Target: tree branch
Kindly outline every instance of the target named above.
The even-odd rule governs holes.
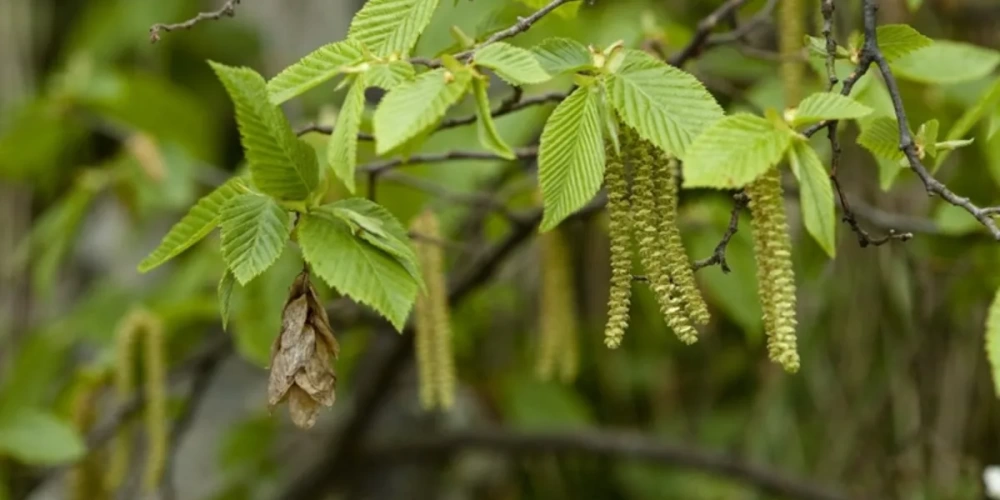
[[[728,227],[722,238],[715,248],[712,255],[708,257],[694,262],[693,267],[696,271],[713,265],[719,265],[724,274],[731,271],[726,259],[726,253],[727,247],[732,237],[738,232],[739,218],[741,212],[749,202],[749,198],[741,192],[734,195],[734,205],[732,210]]]
[[[655,441],[647,435],[634,433],[590,431],[543,433],[539,432],[508,431],[500,429],[476,429],[431,436],[415,436],[378,443],[365,450],[364,459],[375,462],[426,460],[430,454],[445,457],[469,448],[518,455],[579,453],[630,460],[648,461],[656,464],[706,472],[743,482],[766,494],[809,500],[846,500],[847,495],[837,490],[825,488],[808,481],[789,477],[764,467],[747,463],[738,458],[704,450]]]
[[[221,8],[215,11],[205,12],[198,13],[195,17],[189,19],[183,22],[170,24],[158,23],[150,27],[150,42],[155,43],[159,41],[161,36],[160,31],[167,32],[184,29],[190,29],[200,22],[208,20],[219,20],[225,17],[233,17],[235,14],[235,9],[236,5],[240,4],[241,0],[228,0]]]

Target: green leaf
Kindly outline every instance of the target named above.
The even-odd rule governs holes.
[[[951,128],[946,136],[946,140],[950,141],[962,139],[971,131],[974,125],[990,114],[1000,108],[1000,77],[993,82],[993,83],[979,98],[974,105],[967,109]],[[941,165],[949,153],[944,151],[938,160],[937,165]]]
[[[821,122],[827,120],[844,120],[861,118],[871,113],[872,109],[848,97],[836,93],[820,92],[806,97],[800,104],[794,114],[792,125],[796,127]]]
[[[61,464],[72,462],[82,457],[86,451],[85,445],[80,435],[71,425],[52,414],[41,410],[27,407],[20,407],[0,416],[0,456],[8,456],[28,465],[41,466]]]
[[[233,177],[209,194],[199,200],[183,218],[171,228],[158,247],[138,265],[138,271],[144,273],[160,265],[183,252],[199,241],[218,226],[221,216],[222,207],[231,199],[248,191],[245,181],[238,177]]]
[[[933,44],[910,53],[893,63],[892,68],[895,74],[900,78],[931,84],[941,84],[958,83],[982,78],[992,72],[1000,62],[1000,52],[970,44],[944,40],[935,40]]]
[[[501,157],[508,159],[514,159],[516,156],[500,135],[492,118],[490,104],[487,89],[487,83],[477,78],[472,83],[475,99],[478,119],[477,124],[478,138],[481,145]]]
[[[576,17],[581,2],[568,2],[561,5],[554,10],[553,13],[561,17],[569,19]],[[551,0],[520,0],[520,2],[536,10],[538,10],[546,6],[551,3]]]
[[[805,44],[810,53],[810,55],[824,58],[827,56],[826,41],[824,38],[805,35]],[[849,51],[841,45],[837,45],[835,55],[837,59],[846,59],[850,57]]]
[[[476,65],[492,69],[500,77],[513,86],[543,83],[551,78],[531,51],[502,42],[494,42],[476,51],[474,55],[474,61]]]
[[[622,121],[636,130],[640,136],[658,146],[668,154],[681,157],[692,140],[708,127],[723,117],[723,110],[697,79],[690,74],[666,64],[641,51],[628,49],[622,66],[618,72],[609,76],[608,83],[610,101]]]
[[[872,120],[864,122],[861,127],[862,131],[858,138],[857,142],[877,157],[896,162],[904,158],[904,154],[899,147],[899,130],[897,121],[893,118],[885,117],[879,117]]]
[[[539,45],[532,47],[532,51],[544,70],[551,75],[556,75],[567,72],[573,72],[593,66],[592,56],[585,46],[572,39],[555,37],[543,40]]]
[[[227,330],[230,308],[230,302],[235,281],[235,277],[227,267],[218,285],[217,292],[220,308],[220,313],[222,321],[223,330]]]
[[[921,125],[915,137],[915,141],[918,146],[923,148],[926,153],[932,157],[937,157],[937,142],[939,131],[939,121],[936,119],[932,119]]]
[[[552,229],[568,216],[590,201],[600,188],[605,168],[605,159],[600,112],[600,100],[595,86],[586,86],[577,89],[558,105],[545,124],[540,137],[539,164],[539,177],[545,213],[539,230],[544,231]]]
[[[357,155],[358,133],[365,108],[365,97],[366,79],[364,75],[360,75],[351,87],[340,109],[334,129],[327,146],[327,159],[334,173],[344,184],[351,193],[355,193],[355,173],[357,162]]]
[[[695,139],[684,158],[684,184],[685,188],[706,187],[726,189],[744,187],[779,162],[787,149],[793,137],[790,131],[781,129],[765,118],[744,113],[740,113],[723,118]]]
[[[414,249],[411,245],[407,230],[402,225],[385,207],[364,198],[348,198],[319,208],[325,210],[330,214],[341,219],[353,228],[357,228],[357,233],[363,239],[384,251],[395,257],[415,281],[422,285],[423,281]]]
[[[372,64],[370,68],[364,74],[366,84],[386,90],[391,90],[404,83],[413,80],[415,76],[415,71],[413,65],[406,61],[391,61],[386,63]]]
[[[423,31],[429,23],[438,4],[438,0],[368,0],[354,17],[349,28],[348,39],[360,42],[369,50],[379,56],[395,54],[402,56],[408,55]]]
[[[222,211],[221,232],[223,258],[240,284],[244,286],[274,263],[281,254],[289,237],[290,223],[288,213],[269,197],[251,193],[247,193],[234,198],[228,202]]]
[[[879,48],[887,61],[892,62],[920,49],[927,47],[933,44],[933,40],[923,35],[909,25],[903,24],[890,24],[877,27],[877,36]]]
[[[269,97],[271,103],[277,105],[302,94],[311,89],[333,78],[340,73],[347,67],[359,64],[364,60],[364,55],[360,44],[351,40],[346,40],[325,45],[307,55],[299,61],[284,69],[267,83],[267,89]]]
[[[234,103],[241,140],[250,168],[251,177],[255,186],[263,192],[281,200],[305,200],[318,184],[318,163],[314,149],[296,137],[283,113],[275,106],[269,102],[265,82],[261,76],[249,68],[236,68],[210,62],[213,69],[219,77]]]
[[[470,71],[451,72],[444,68],[440,68],[419,75],[414,81],[401,85],[388,93],[375,111],[373,122],[376,139],[376,152],[381,155],[392,150],[437,124],[451,106],[460,100],[468,88],[473,77]]]
[[[800,204],[804,223],[808,232],[831,258],[835,258],[836,244],[836,236],[835,232],[836,220],[832,186],[825,168],[814,150],[806,140],[794,140],[789,153],[789,159],[792,171],[798,180],[800,187]]]
[[[363,239],[355,237],[344,222],[320,212],[314,212],[303,216],[298,226],[298,239],[305,259],[316,273],[331,287],[359,302],[370,306],[389,320],[397,330],[402,331],[420,286],[402,265],[393,256]]]
[[[985,341],[986,352],[989,363],[994,385],[995,393],[1000,399],[1000,290],[998,290],[992,302],[987,315]]]

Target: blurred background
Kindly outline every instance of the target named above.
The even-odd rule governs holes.
[[[841,180],[864,226],[877,235],[892,230],[914,232],[913,241],[866,248],[841,224],[837,259],[831,262],[801,228],[796,196],[787,199],[795,246],[802,371],[790,376],[766,359],[747,220],[728,248],[730,275],[713,266],[697,274],[715,316],[697,344],[686,347],[666,328],[645,285],[636,282],[631,327],[621,348],[611,351],[602,344],[609,274],[606,220],[601,213],[566,222],[580,350],[579,375],[568,383],[537,378],[539,250],[534,232],[523,233],[488,208],[499,199],[512,210],[532,207],[534,178],[530,162],[467,161],[407,166],[381,180],[376,195],[404,224],[429,205],[446,221],[446,253],[453,286],[453,327],[460,389],[454,409],[427,413],[419,405],[409,340],[324,288],[341,347],[337,404],[308,432],[293,428],[282,408],[269,415],[265,393],[270,344],[279,331],[281,306],[302,259],[292,250],[261,278],[235,292],[228,331],[221,326],[215,287],[223,271],[216,235],[149,275],[137,274],[136,265],[195,201],[241,168],[242,155],[231,104],[205,60],[249,66],[269,77],[324,43],[342,39],[361,0],[242,0],[233,16],[148,41],[151,24],[181,21],[223,4],[190,0],[0,0],[0,417],[0,496],[0,500],[29,498],[298,499],[344,498],[465,499],[675,498],[692,499],[838,498],[984,499],[983,468],[1000,462],[1000,408],[984,355],[984,315],[1000,283],[1000,249],[967,214],[928,197],[914,175],[876,160],[855,144],[856,127],[844,127]],[[549,36],[566,36],[603,47],[617,40],[669,54],[685,46],[699,21],[722,3],[716,0],[596,1],[574,16],[558,11],[513,41],[525,46]],[[141,398],[116,396],[112,379],[117,360],[114,341],[137,315],[156,319],[165,336],[170,440],[165,474],[152,490],[141,484],[147,450]],[[783,107],[770,2],[754,0],[738,12],[742,22],[761,13],[763,22],[734,43],[713,45],[688,66],[730,111]],[[907,22],[929,36],[1000,49],[1000,4],[994,0],[882,0],[880,23]],[[443,0],[416,53],[430,57],[453,47],[452,25],[475,37],[506,26],[545,2],[535,0]],[[952,154],[936,174],[955,190],[987,206],[1000,200],[1000,138],[998,115],[971,128],[977,142]],[[946,131],[996,78],[996,70],[983,77],[947,86],[904,82],[906,105],[914,124],[936,117]],[[684,192],[681,227],[692,258],[708,257],[726,228],[733,202],[723,193]],[[332,124],[344,92],[330,83],[284,106],[293,127]],[[501,133],[514,146],[534,144],[552,105],[533,107],[497,120]],[[132,449],[115,493],[87,484],[86,478],[109,474],[108,449],[117,442]],[[470,149],[477,139],[474,125],[433,135],[424,150]],[[839,0],[836,15],[839,42],[860,28],[859,0]],[[809,34],[819,35],[819,1],[807,1]],[[525,93],[568,89],[568,78]],[[322,156],[327,135],[305,134]],[[361,143],[362,162],[375,158],[370,143]],[[821,90],[825,77],[813,72],[809,89]],[[131,426],[136,431],[130,443],[115,438]],[[494,83],[496,103],[511,92]],[[824,133],[813,144],[829,154]],[[472,113],[466,101],[453,114]]]

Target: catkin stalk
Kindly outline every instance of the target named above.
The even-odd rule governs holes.
[[[604,333],[605,343],[609,348],[617,348],[621,343],[628,326],[632,283],[631,222],[629,191],[623,159],[617,155],[610,142],[606,147],[606,166],[604,179],[608,197],[611,274],[608,308],[608,317]]]
[[[417,241],[416,246],[427,290],[418,296],[416,310],[416,342],[421,401],[426,408],[438,407],[444,409],[450,408],[454,403],[455,393],[455,368],[449,310],[442,248],[433,242],[441,239],[440,223],[432,211],[427,210],[415,218],[411,226],[411,230],[432,241]]]
[[[141,326],[135,313],[130,313],[119,322],[115,334],[115,367],[114,380],[116,393],[119,403],[123,404],[135,395],[135,375],[134,371],[135,361],[133,346],[140,331]],[[130,424],[125,423],[121,427],[113,441],[106,482],[108,486],[112,491],[120,487],[124,480],[130,464],[133,441],[133,432]]]

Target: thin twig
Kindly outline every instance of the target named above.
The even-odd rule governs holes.
[[[490,113],[492,117],[497,118],[532,106],[555,102],[560,102],[568,96],[568,92],[551,92],[513,101],[505,101],[497,108]],[[438,127],[438,130],[443,130],[474,123],[478,120],[477,115],[473,114],[467,116],[444,120]]]
[[[478,449],[518,455],[533,454],[564,454],[573,453],[650,462],[662,465],[710,473],[743,482],[766,494],[809,500],[845,500],[848,495],[836,489],[824,487],[814,481],[790,477],[765,467],[748,463],[736,457],[700,449],[662,442],[643,434],[594,430],[580,431],[528,432],[486,428],[450,432],[446,434],[386,440],[367,449],[363,455],[365,459],[378,463],[398,461],[426,460],[435,456],[448,456],[467,449]]]
[[[842,151],[838,137],[839,121],[831,120],[826,126],[831,147],[831,167],[829,178],[837,194],[841,207],[842,216],[841,220],[847,224],[856,235],[860,246],[864,248],[870,246],[880,246],[893,240],[905,242],[913,237],[912,233],[899,233],[893,229],[889,229],[887,233],[880,237],[872,237],[868,231],[862,228],[845,195],[838,177],[839,167]],[[834,0],[823,0],[821,10],[824,20],[822,32],[825,39],[827,82],[827,92],[831,91],[839,81],[835,71],[835,61],[837,45],[833,33],[833,17],[835,10]]]
[[[475,51],[490,44],[509,38],[513,37],[528,30],[531,26],[562,5],[579,0],[554,0],[527,17],[519,18],[515,24],[503,30],[496,32],[484,41],[473,48],[458,54],[455,57],[460,60],[465,60],[470,58],[474,55]]]
[[[739,218],[741,212],[747,205],[750,199],[743,193],[741,192],[734,195],[734,205],[731,213],[728,227],[722,238],[715,248],[712,255],[708,257],[694,262],[692,267],[697,270],[714,265],[719,265],[723,273],[728,273],[731,271],[726,259],[726,251],[731,238],[738,232]]]
[[[455,150],[441,153],[416,154],[406,158],[397,158],[375,162],[358,167],[358,172],[373,173],[382,173],[404,165],[423,163],[437,163],[456,160],[508,160],[492,152]],[[526,159],[535,158],[538,153],[537,147],[531,146],[517,149],[514,152],[516,159]]]
[[[749,0],[728,0],[709,15],[699,22],[694,35],[687,45],[669,59],[668,63],[678,67],[683,66],[685,62],[699,55],[706,45],[713,29],[724,19],[727,19],[733,13],[745,4]]]
[[[155,43],[159,41],[161,36],[160,31],[167,32],[190,29],[200,22],[208,20],[219,20],[225,17],[233,17],[235,14],[235,9],[236,5],[240,4],[241,0],[228,0],[221,8],[215,11],[205,12],[199,13],[194,17],[182,22],[173,24],[157,23],[150,27],[150,42]]]
[[[711,36],[707,41],[706,46],[711,47],[731,43],[742,40],[754,30],[764,24],[771,22],[772,16],[779,0],[768,0],[768,2],[752,17],[731,31]]]

